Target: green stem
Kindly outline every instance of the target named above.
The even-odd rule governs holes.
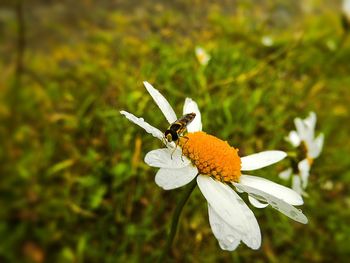
[[[297,156],[297,152],[295,151],[289,151],[288,153],[287,151],[287,156],[291,158],[296,158]]]
[[[180,199],[173,215],[170,232],[165,246],[163,251],[161,255],[158,260],[159,263],[164,261],[164,259],[168,253],[172,245],[176,232],[180,216],[183,208],[191,194],[197,184],[196,179],[193,179],[187,186],[184,191],[183,194]]]

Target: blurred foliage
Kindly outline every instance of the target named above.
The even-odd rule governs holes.
[[[222,252],[210,229],[205,199],[196,188],[183,212],[171,256],[171,262],[343,262],[350,257],[350,199],[349,194],[350,172],[349,116],[350,94],[350,42],[341,25],[339,2],[327,1],[238,0],[232,1],[115,1],[67,1],[18,0],[1,2],[0,7],[0,146],[1,179],[0,186],[0,262],[153,262],[160,254],[165,242],[173,211],[182,190],[164,191],[154,183],[155,169],[144,165],[143,158],[148,151],[162,144],[122,117],[118,111],[124,109],[144,118],[163,131],[167,126],[165,119],[141,84],[146,79],[162,92],[179,114],[186,96],[196,99],[202,112],[203,128],[239,148],[242,155],[268,149],[290,150],[283,138],[293,127],[293,117],[304,117],[311,109],[318,114],[318,130],[325,133],[325,149],[313,168],[303,210],[310,220],[308,225],[297,224],[271,208],[253,210],[261,227],[263,242],[260,250],[254,251],[242,245],[234,252]],[[200,67],[194,55],[196,45],[202,45],[213,57],[206,68]],[[282,163],[254,173],[282,183],[276,176],[288,163]]]

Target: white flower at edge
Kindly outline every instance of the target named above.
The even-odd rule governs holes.
[[[343,0],[342,5],[342,11],[344,15],[348,22],[349,24],[350,22],[350,0]]]
[[[271,47],[274,43],[273,39],[269,36],[264,36],[261,38],[261,42],[264,46]]]
[[[259,226],[253,213],[237,193],[228,185],[206,175],[198,174],[198,170],[187,157],[183,155],[179,146],[172,155],[173,148],[164,148],[151,151],[145,156],[145,161],[148,165],[159,168],[155,178],[156,184],[166,190],[178,188],[187,184],[196,178],[199,189],[207,200],[210,226],[222,249],[232,251],[242,242],[253,249],[258,249],[261,244],[261,235]],[[232,182],[238,192],[246,192],[252,205],[261,208],[271,205],[275,209],[296,221],[305,224],[309,221],[302,212],[293,205],[303,205],[303,198],[291,189],[262,178],[245,174],[241,174],[238,182]],[[281,151],[265,151],[241,158],[241,171],[249,171],[259,169],[275,163],[286,157],[285,153]],[[169,123],[176,121],[177,117],[173,109],[165,98],[147,82],[143,83]],[[194,112],[197,116],[187,127],[189,134],[202,129],[201,115],[197,105],[192,99],[186,98],[182,114]],[[163,133],[158,129],[145,122],[143,118],[139,118],[125,111],[120,111],[124,116],[144,129],[155,137],[164,142]]]
[[[293,174],[292,168],[288,168],[279,173],[279,177],[284,180],[288,180],[292,177],[292,189],[298,193],[305,196],[308,196],[305,190],[307,186],[311,167],[310,163],[308,159],[304,159],[298,163],[298,172],[297,174]]]
[[[286,139],[292,146],[297,147],[303,142],[306,148],[307,155],[306,158],[315,159],[319,156],[322,150],[324,141],[324,136],[322,132],[319,136],[315,137],[315,127],[317,119],[315,112],[310,112],[308,117],[304,119],[299,118],[295,118],[294,121],[296,127],[296,131],[291,131]]]
[[[197,46],[195,49],[195,54],[198,61],[202,66],[206,66],[209,62],[211,58],[209,54],[201,47]]]
[[[287,169],[278,174],[281,179],[289,180],[290,176],[292,175],[292,188],[296,191],[301,194],[306,194],[304,190],[306,189],[308,182],[309,175],[310,169],[314,159],[316,159],[320,154],[322,150],[324,142],[324,137],[323,132],[316,137],[315,136],[315,129],[317,118],[315,112],[310,112],[308,117],[304,119],[299,118],[295,118],[294,121],[296,129],[290,132],[286,139],[293,147],[297,148],[303,143],[305,147],[306,151],[305,159],[301,160],[298,164],[298,174],[292,174],[292,168]]]

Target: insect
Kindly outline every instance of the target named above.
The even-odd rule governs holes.
[[[165,138],[167,142],[175,142],[176,146],[173,152],[174,152],[179,142],[179,138],[182,137],[186,137],[182,135],[186,132],[187,128],[188,125],[192,122],[196,115],[195,113],[189,113],[184,115],[169,126],[169,127],[164,133]]]

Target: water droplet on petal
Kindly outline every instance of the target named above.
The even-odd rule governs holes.
[[[222,249],[227,250],[229,248],[228,245],[224,244],[226,243],[221,243],[221,245]]]
[[[228,234],[227,239],[230,243],[233,243],[235,241],[235,237],[231,235],[229,235]]]
[[[250,194],[251,196],[260,201],[267,202],[266,198],[257,194],[251,193]]]

